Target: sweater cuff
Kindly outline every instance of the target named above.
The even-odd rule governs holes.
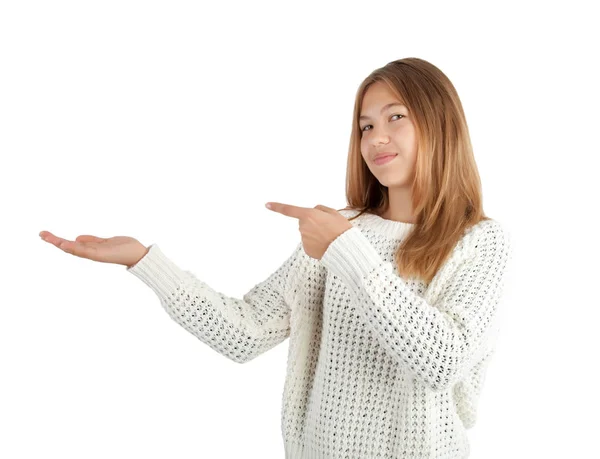
[[[137,277],[153,290],[160,298],[166,298],[173,294],[178,286],[184,282],[187,277],[186,272],[181,269],[162,252],[157,244],[154,244],[149,247],[147,254],[134,265],[130,267],[126,267],[127,272],[131,273]]]
[[[362,284],[362,279],[370,273],[384,261],[369,241],[362,233],[358,227],[354,227],[347,230],[336,238],[329,246],[320,260],[322,264],[334,274],[342,279],[348,287],[355,289],[360,288]]]

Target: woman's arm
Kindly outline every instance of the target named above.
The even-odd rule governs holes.
[[[420,380],[434,390],[444,390],[460,377],[463,368],[476,351],[482,337],[488,330],[496,313],[497,305],[502,292],[507,263],[511,255],[510,237],[496,221],[482,223],[470,241],[468,250],[472,253],[455,261],[452,257],[449,261],[458,265],[446,271],[449,276],[444,275],[432,281],[441,282],[441,292],[436,304],[431,304],[411,290],[403,279],[393,272],[393,264],[383,261],[375,249],[357,227],[348,230],[331,243],[320,261],[333,273],[340,277],[351,290],[357,306],[386,350]]]
[[[165,255],[156,244],[150,246],[147,254],[133,266],[127,268],[127,271],[135,275],[153,290],[160,299],[162,305],[172,319],[214,350],[237,363],[244,363],[269,350],[290,336],[290,305],[294,282],[304,253],[300,242],[284,263],[265,280],[255,286],[240,299],[230,297],[213,289],[189,271],[184,271]]]

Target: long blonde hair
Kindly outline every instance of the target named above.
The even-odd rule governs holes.
[[[442,71],[432,64],[419,58],[411,57],[390,62],[371,73],[360,85],[356,94],[347,165],[346,186],[347,208],[360,211],[352,220],[367,212],[380,215],[387,210],[389,203],[388,189],[382,185],[370,171],[361,154],[361,133],[359,121],[364,94],[370,85],[376,82],[387,84],[391,90],[406,106],[415,126],[417,142],[417,155],[412,187],[413,212],[417,219],[415,227],[395,252],[395,262],[402,277],[418,277],[429,283],[448,257],[466,229],[482,221],[491,219],[483,213],[481,183],[473,152],[466,120],[459,97],[452,83]]]

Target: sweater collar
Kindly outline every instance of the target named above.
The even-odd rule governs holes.
[[[366,212],[353,221],[360,222],[361,227],[372,230],[374,232],[389,238],[398,239],[404,239],[414,228],[417,224],[386,219],[378,215]],[[345,211],[349,213],[352,218],[360,212],[355,210]]]

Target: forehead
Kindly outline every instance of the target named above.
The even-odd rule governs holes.
[[[386,85],[378,83],[370,86],[364,94],[361,106],[361,113],[359,119],[366,119],[371,116],[375,116],[390,108],[407,108],[403,103]]]
[[[393,107],[398,108],[402,108],[400,107],[406,108],[404,105],[399,102],[395,102],[393,101],[384,105],[380,108],[379,113],[382,113],[386,110]],[[362,115],[358,118],[361,119],[367,119],[371,118],[369,116],[365,114],[360,114]],[[377,111],[377,110],[373,110],[374,116],[373,114],[374,117]],[[363,113],[365,113],[364,110],[364,105],[363,108]]]

